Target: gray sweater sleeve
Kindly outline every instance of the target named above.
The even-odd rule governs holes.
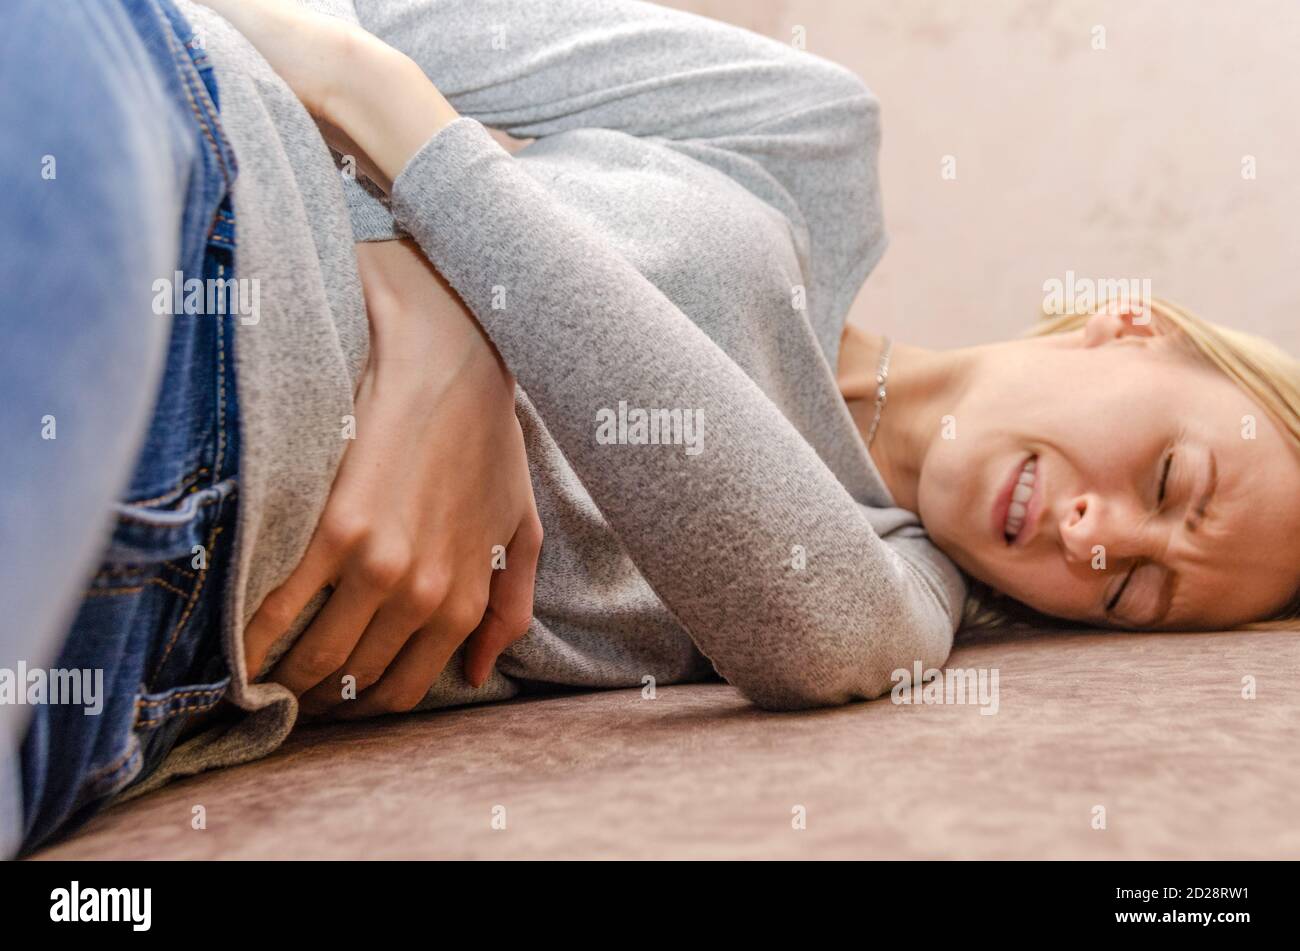
[[[956,611],[928,571],[878,537],[865,513],[807,443],[750,378],[656,288],[532,178],[473,118],[461,117],[439,132],[415,155],[393,185],[393,211],[479,319],[537,408],[556,441],[647,579],[721,675],[762,706],[786,709],[874,697],[890,689],[894,669],[942,662],[950,647]],[[607,445],[597,438],[597,421],[622,401],[631,407],[681,409],[701,419],[702,451],[692,456],[673,445]],[[807,568],[791,567],[793,546],[803,546]]]
[[[578,128],[600,128],[667,140],[679,151],[724,172],[786,216],[806,276],[810,319],[824,353],[836,353],[842,316],[886,245],[875,161],[878,145],[878,102],[856,74],[787,44],[702,17],[633,0],[354,0],[361,25],[415,60],[459,113],[520,138],[542,138]],[[392,236],[375,199],[351,183],[348,192],[358,239]],[[314,5],[339,13],[353,0],[312,0]]]
[[[496,0],[359,0],[361,24],[415,59],[463,116],[426,144],[394,183],[393,211],[481,321],[638,567],[722,676],[764,707],[795,708],[873,697],[889,689],[893,669],[945,659],[959,608],[927,544],[902,535],[882,541],[862,508],[761,389],[680,310],[491,139],[479,121],[521,137],[542,137],[577,128],[596,127],[661,138],[695,159],[717,167],[784,214],[807,278],[812,319],[824,349],[834,346],[843,312],[884,242],[875,177],[875,100],[852,73],[781,44],[702,18],[625,0],[519,3]],[[675,446],[602,445],[596,420],[622,402],[632,407],[691,411],[701,423],[702,452],[690,456]],[[792,566],[794,546],[802,547],[806,568]],[[348,0],[315,0],[336,7]]]

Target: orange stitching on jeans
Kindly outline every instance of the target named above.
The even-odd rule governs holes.
[[[219,113],[214,102],[213,102],[201,77],[197,76],[197,68],[195,75],[187,76],[187,80],[199,96],[199,105],[203,110],[214,130],[220,128],[220,122]],[[225,176],[227,187],[233,184],[233,171],[228,169],[225,155],[218,149],[218,157],[226,174]]]
[[[206,87],[196,70],[195,75],[186,77],[199,96],[199,104],[206,115],[214,130],[220,130],[220,123],[219,112]],[[227,187],[233,186],[234,172],[227,167],[225,154],[218,149],[218,157],[222,164]]]
[[[143,590],[144,585],[132,587],[104,589],[88,589],[83,596],[88,597],[111,596],[117,595],[138,593]]]
[[[212,708],[221,701],[226,688],[223,686],[202,691],[186,691],[155,701],[143,701],[137,697],[135,727],[149,727],[178,715],[199,712]],[[201,696],[206,698],[186,702],[173,709],[157,713],[142,713],[141,708],[147,706],[155,706],[167,704],[182,696]]]
[[[153,680],[158,676],[176,642],[182,628],[187,621],[198,601],[206,580],[208,569],[204,569],[199,572],[199,577],[182,615],[173,630],[164,653],[156,665],[149,679]],[[216,539],[222,530],[221,526],[217,525],[209,535],[207,547],[209,558],[214,556]]]
[[[182,568],[171,562],[163,562],[160,567],[169,569],[182,575],[190,579],[194,579],[198,576],[193,572]]]
[[[206,467],[202,467],[197,470],[181,477],[174,488],[153,498],[140,500],[128,500],[122,504],[131,505],[143,505],[154,504],[178,495],[183,494],[186,488],[192,488],[192,483],[196,482],[209,471]]]
[[[160,578],[154,577],[146,580],[139,585],[127,587],[105,588],[87,588],[82,597],[100,597],[139,593],[150,585],[156,585],[182,598],[186,599],[190,597],[189,593]]]
[[[139,564],[137,565],[131,565],[113,566],[102,568],[95,575],[96,578],[104,578],[132,574],[137,574],[143,570],[147,570],[150,566],[146,564]]]
[[[114,566],[101,568],[94,576],[94,580],[137,575],[155,568],[166,569],[176,573],[185,578],[192,580],[197,577],[195,573],[180,567],[170,562],[162,562],[153,564],[141,564]],[[96,590],[91,587],[86,590]]]
[[[203,712],[213,708],[221,698],[217,697],[207,704],[200,704],[179,708],[164,715],[143,717],[136,720],[134,727],[146,729],[152,728],[177,716]]]
[[[182,691],[174,694],[169,694],[165,697],[152,700],[137,698],[135,707],[154,707],[168,704],[182,697],[194,697],[212,694],[223,694],[226,688],[223,684],[222,686],[212,687]]]
[[[156,577],[148,579],[147,584],[154,584],[183,598],[189,598],[188,593],[173,585],[168,582]]]
[[[226,396],[224,375],[225,352],[224,343],[224,331],[225,319],[217,320],[218,364],[217,368],[218,378],[218,448],[214,464],[215,478],[220,480],[223,474],[222,464],[224,459],[225,441],[225,412]],[[218,264],[218,279],[224,280],[225,274],[225,264]]]
[[[225,157],[219,145],[216,141],[209,125],[211,118],[205,107],[202,113],[195,99],[192,86],[193,78],[187,70],[180,70],[184,92],[191,108],[206,138],[216,154],[221,166],[225,182],[228,188],[232,180],[231,170],[227,167]],[[175,56],[178,44],[173,32],[165,29],[166,38]],[[190,54],[184,53],[187,58]]]

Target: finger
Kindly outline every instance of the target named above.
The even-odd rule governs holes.
[[[503,651],[527,632],[528,623],[521,624],[508,621],[490,611],[483,623],[466,642],[465,666],[465,677],[473,687],[480,688],[490,675],[497,660]]]
[[[346,573],[318,615],[272,672],[270,678],[299,695],[322,681],[344,665],[380,604],[381,594],[376,588],[353,573]]]
[[[358,694],[348,691],[344,679],[347,675],[345,668],[341,668],[300,696],[298,701],[300,722],[310,718],[326,717],[334,707],[348,700],[355,699]]]
[[[254,679],[260,673],[268,652],[277,640],[290,629],[294,622],[317,593],[335,578],[338,571],[339,559],[318,531],[311,542],[300,563],[283,583],[266,597],[245,629],[243,637],[246,669],[250,679]]]
[[[456,630],[448,625],[435,622],[416,633],[406,644],[377,684],[360,695],[358,699],[335,708],[334,713],[339,719],[352,719],[408,711],[419,703],[438,679],[450,658],[463,641],[465,632]]]
[[[330,676],[302,695],[299,709],[314,714],[323,713],[346,700],[354,700],[380,680],[407,642],[428,618],[429,611],[415,612],[408,603],[392,598],[379,609],[366,628],[345,664]],[[355,677],[350,698],[343,695],[343,678],[347,676]]]
[[[540,524],[530,524],[518,532],[506,552],[506,567],[495,572],[492,580],[487,616],[466,642],[465,676],[476,689],[486,681],[499,656],[506,648],[526,634],[531,623],[535,590],[535,580],[541,542]]]

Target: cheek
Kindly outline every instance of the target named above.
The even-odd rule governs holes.
[[[1006,435],[977,425],[973,416],[966,414],[954,420],[952,427],[932,442],[926,454],[917,485],[919,513],[933,536],[953,539],[967,546],[984,544],[992,496],[990,475],[996,458],[1006,458],[1009,464],[1014,455]]]
[[[1008,577],[992,583],[1006,594],[1042,613],[1070,620],[1089,620],[1095,616],[1099,597],[1099,588],[1089,580],[1079,579],[1065,569],[1062,562],[1048,560],[1043,562],[1018,564],[1006,572]]]
[[[986,548],[988,540],[977,531],[988,518],[978,500],[977,481],[971,476],[977,470],[976,461],[963,452],[959,443],[937,445],[929,454],[919,479],[917,500],[921,521],[932,541],[967,572],[982,574],[985,567],[979,564],[990,556]]]

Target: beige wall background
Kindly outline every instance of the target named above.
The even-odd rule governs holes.
[[[1055,277],[1150,278],[1152,293],[1181,303],[1210,319],[1265,334],[1294,353],[1300,353],[1300,261],[1299,80],[1295,65],[1300,45],[1300,2],[1292,0],[667,0],[667,5],[720,19],[789,43],[800,26],[809,51],[847,66],[863,77],[883,101],[882,181],[891,248],[855,303],[851,319],[917,344],[950,347],[1015,335],[1036,318],[1046,280]],[[945,155],[956,160],[956,180],[940,178]],[[1256,178],[1243,178],[1243,157],[1254,156]],[[1105,49],[1093,49],[1098,27],[1104,30]]]

